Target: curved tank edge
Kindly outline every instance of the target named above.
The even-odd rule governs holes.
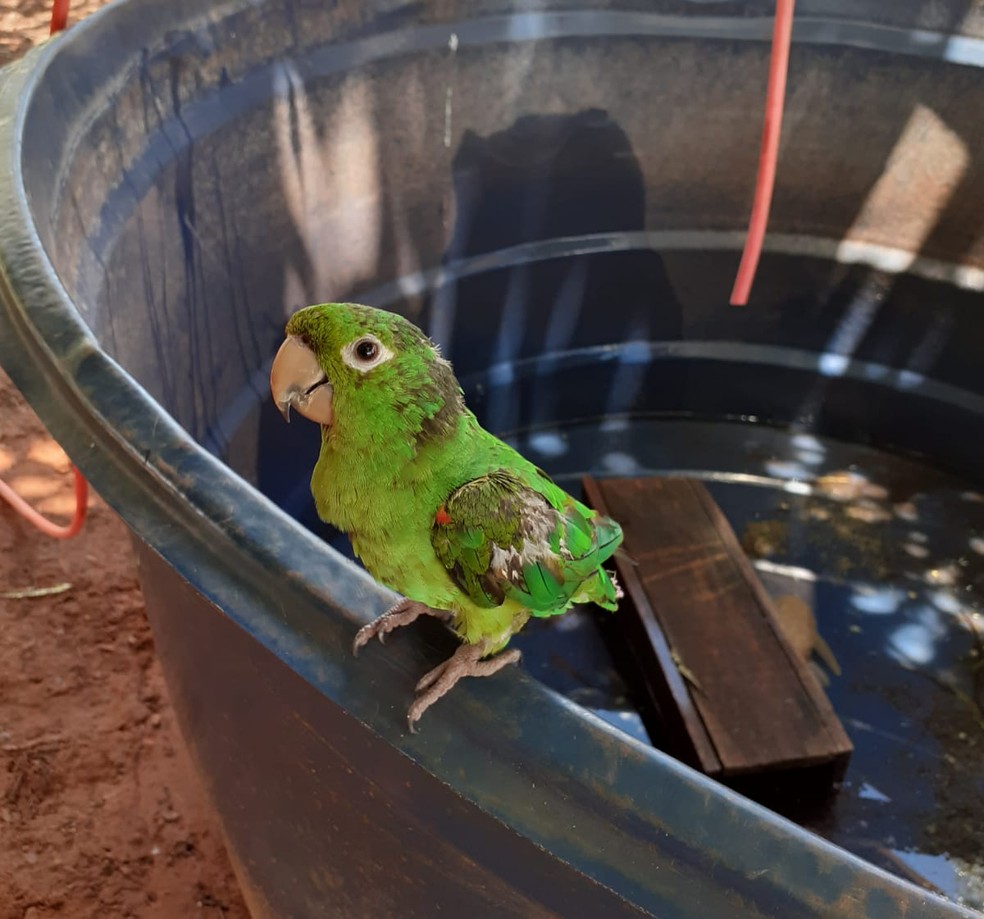
[[[133,467],[117,459],[108,467],[101,462],[94,437],[113,412],[99,412],[79,389],[73,366],[73,349],[84,349],[87,335],[45,255],[40,250],[19,183],[19,168],[0,178],[0,198],[9,217],[0,230],[0,247],[5,265],[17,267],[3,278],[0,350],[4,366],[52,431],[97,489],[102,490],[141,540],[153,545],[154,509],[139,511],[128,500],[140,496],[141,488],[132,480]],[[926,909],[925,915],[974,915],[881,872],[861,860],[819,840],[682,767],[659,756],[647,756],[652,778],[661,774],[693,792],[698,789],[723,808],[755,820],[782,839],[797,842],[845,870],[861,885],[886,888],[907,898],[913,907]],[[0,94],[0,144],[10,161],[16,158],[23,111],[21,95],[51,49],[43,49],[14,70],[7,70]],[[397,730],[383,725],[382,736],[440,777],[441,758],[426,739],[400,741]],[[42,331],[75,332],[58,355],[37,337]],[[604,732],[584,717],[589,742],[596,742]],[[469,704],[480,713],[487,699],[469,692]],[[190,568],[180,573],[201,590]],[[569,723],[572,713],[561,706],[560,720]],[[401,650],[396,657],[406,663],[414,652]],[[523,702],[532,695],[529,686],[519,692]],[[491,803],[479,795],[478,806],[488,809]],[[472,800],[471,794],[448,782],[457,792]],[[449,718],[446,723],[443,735],[456,728]],[[157,473],[166,480],[170,474],[158,468]],[[231,597],[219,605],[227,611]],[[492,813],[508,811],[492,806]],[[171,482],[176,491],[179,483],[172,477]]]

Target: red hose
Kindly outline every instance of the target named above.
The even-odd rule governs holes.
[[[87,482],[73,465],[74,487],[76,505],[73,517],[68,526],[54,524],[35,510],[0,478],[0,496],[10,504],[14,510],[43,533],[55,539],[68,539],[74,537],[82,528],[86,517],[88,504],[88,489]],[[60,31],[66,26],[70,0],[54,0],[52,8],[50,35]]]
[[[83,526],[87,514],[88,496],[88,487],[86,481],[73,465],[74,485],[76,506],[72,521],[66,526],[54,524],[39,513],[22,498],[4,481],[0,479],[0,496],[10,504],[15,511],[47,536],[58,539],[70,539],[79,533]]]
[[[777,0],[766,99],[764,124],[753,206],[744,250],[729,303],[734,306],[746,306],[760,257],[770,210],[775,179],[787,76],[795,0]]]
[[[50,34],[52,35],[62,30],[66,27],[70,3],[70,0],[53,0],[50,24]]]

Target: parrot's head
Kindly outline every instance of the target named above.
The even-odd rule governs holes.
[[[288,421],[290,408],[323,426],[327,436],[377,447],[394,437],[411,446],[415,441],[449,432],[463,412],[463,396],[450,364],[442,358],[436,345],[415,325],[395,313],[356,304],[332,303],[306,307],[293,314],[286,325],[286,338],[272,364],[270,384],[274,402]]]

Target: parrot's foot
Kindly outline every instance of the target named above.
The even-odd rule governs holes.
[[[450,615],[447,611],[434,609],[424,604],[414,601],[404,599],[373,621],[360,629],[356,635],[353,644],[353,654],[357,655],[360,648],[369,642],[373,637],[377,637],[381,643],[385,643],[385,636],[397,628],[410,624],[422,615],[428,615],[445,618]]]
[[[522,653],[517,649],[502,652],[487,660],[480,660],[487,651],[488,643],[482,642],[474,645],[462,645],[453,656],[424,675],[414,688],[418,696],[408,710],[408,725],[411,732],[415,732],[415,725],[425,711],[453,688],[462,677],[481,677],[490,676],[507,666],[519,662]]]

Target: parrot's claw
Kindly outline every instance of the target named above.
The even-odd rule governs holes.
[[[360,648],[367,644],[373,637],[377,637],[381,643],[385,644],[385,636],[395,629],[410,624],[422,615],[431,615],[441,617],[448,615],[445,611],[435,610],[430,607],[412,600],[404,599],[373,621],[360,629],[353,640],[353,654],[357,655]]]
[[[481,659],[487,647],[486,642],[473,645],[462,645],[453,656],[424,675],[414,688],[418,696],[408,710],[408,726],[411,733],[416,733],[416,723],[427,709],[452,689],[461,678],[469,676],[474,677],[490,676],[507,666],[519,662],[522,653],[517,649],[502,652],[486,661]]]
[[[443,662],[426,673],[417,683],[414,690],[415,694],[419,694],[425,691],[435,683],[446,670],[450,659]]]

